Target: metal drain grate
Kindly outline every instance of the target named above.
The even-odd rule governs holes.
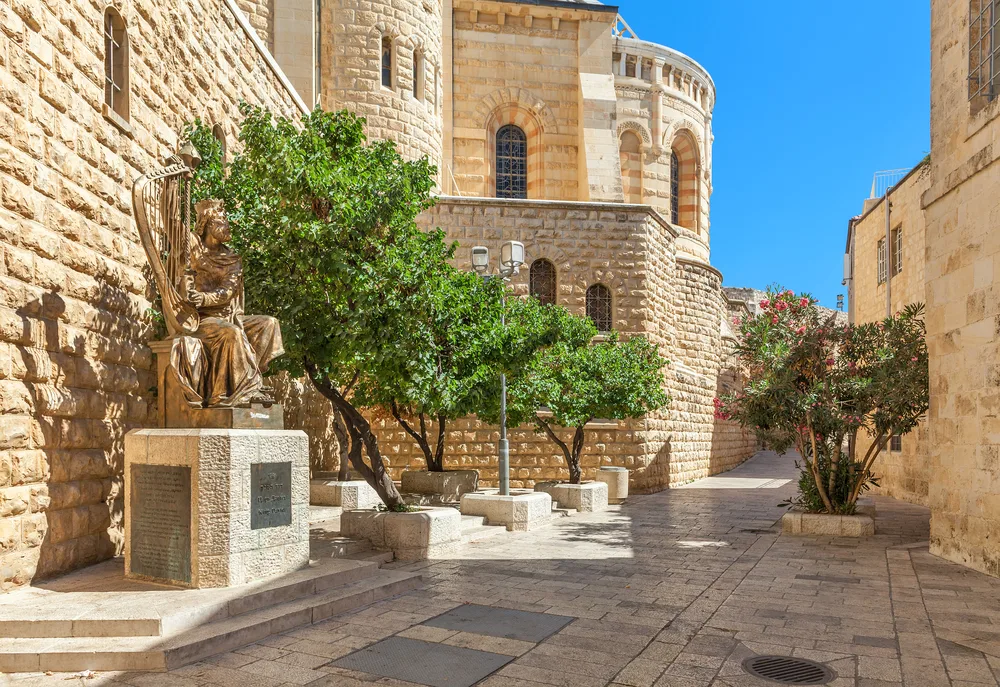
[[[755,656],[745,660],[742,665],[744,670],[750,674],[779,684],[798,685],[824,685],[834,680],[837,676],[830,668],[822,664],[804,659],[781,656]]]

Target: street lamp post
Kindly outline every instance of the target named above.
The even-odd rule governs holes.
[[[490,268],[489,249],[484,246],[477,246],[472,249],[472,261],[474,270],[485,278],[498,277],[506,283],[516,274],[524,263],[524,246],[520,241],[506,241],[501,248],[500,264],[496,275],[487,274]],[[506,375],[501,371],[500,382],[500,436],[498,448],[499,491],[502,496],[510,495],[509,478],[509,444],[507,436],[506,403]],[[501,323],[502,327],[506,327],[505,314],[505,301],[506,289],[503,289],[501,296],[502,300]]]

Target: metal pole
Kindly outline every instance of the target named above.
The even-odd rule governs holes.
[[[506,401],[506,375],[502,372],[500,378],[500,389],[501,393],[500,404],[500,431],[498,465],[500,495],[509,496],[509,446],[507,436]],[[505,285],[501,295],[502,309],[501,313],[502,319],[502,328],[505,328]]]
[[[892,261],[891,230],[891,207],[889,193],[891,189],[887,189],[884,199],[885,209],[885,255],[886,277],[886,317],[892,317],[891,296],[891,282],[893,266]]]

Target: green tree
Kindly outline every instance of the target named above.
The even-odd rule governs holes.
[[[859,495],[877,481],[871,467],[892,436],[912,432],[927,410],[929,401],[927,352],[922,304],[913,304],[883,321],[855,326],[837,323],[836,315],[823,316],[810,296],[780,289],[770,289],[758,315],[738,322],[742,336],[738,348],[745,383],[742,390],[716,401],[716,418],[737,420],[741,425],[754,429],[761,440],[779,452],[795,446],[804,460],[798,503],[813,512],[854,513]],[[863,454],[857,449],[861,430],[873,439]]]
[[[363,412],[364,402],[380,384],[401,388],[414,379],[433,374],[437,364],[430,310],[435,288],[450,270],[451,250],[440,231],[421,231],[414,218],[431,205],[435,170],[426,159],[405,161],[391,141],[367,142],[362,120],[346,111],[331,113],[317,110],[296,122],[244,104],[240,151],[222,174],[219,150],[208,143],[204,126],[192,126],[191,135],[203,158],[195,183],[194,197],[215,196],[223,199],[233,227],[234,247],[243,257],[248,308],[276,316],[281,322],[286,354],[274,364],[296,376],[306,374],[343,418],[349,439],[348,454],[352,467],[371,484],[391,510],[404,507],[386,468],[376,436]]]
[[[663,369],[668,363],[646,338],[637,336],[623,342],[614,333],[606,341],[590,344],[596,331],[589,319],[571,316],[563,319],[564,329],[562,340],[540,351],[523,371],[512,380],[510,406],[512,423],[532,421],[538,432],[547,435],[563,452],[570,474],[570,483],[579,484],[582,477],[580,458],[585,442],[585,426],[596,418],[613,420],[640,417],[665,407],[670,400],[664,389]],[[559,437],[555,427],[574,429],[569,445]]]

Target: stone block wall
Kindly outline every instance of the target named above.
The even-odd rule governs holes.
[[[239,6],[247,16],[251,25],[257,32],[260,38],[270,51],[274,50],[275,17],[276,19],[275,0],[237,0]]]
[[[149,0],[120,3],[130,42],[130,121],[125,128],[102,116],[104,84],[103,4],[82,0],[0,0],[0,249],[0,588],[5,589],[106,558],[121,550],[123,438],[128,429],[155,423],[151,352],[144,344],[153,334],[147,314],[152,294],[145,272],[146,260],[132,219],[131,184],[140,174],[159,168],[164,157],[175,150],[182,125],[197,116],[223,123],[235,115],[240,99],[291,114],[291,100],[224,0],[166,4]]]
[[[371,139],[395,141],[407,159],[416,159],[426,155],[434,165],[440,165],[442,140],[443,55],[442,50],[442,10],[440,0],[325,0],[321,6],[320,27],[320,103],[324,110],[331,111],[347,108],[367,119],[367,133]],[[392,86],[383,86],[381,78],[381,51],[383,37],[392,43]],[[419,55],[423,60],[423,92],[415,98],[413,84],[418,75],[414,66],[420,64]]]
[[[930,163],[925,160],[893,188],[889,195],[891,206],[889,218],[890,233],[899,230],[903,239],[901,271],[890,275],[891,313],[909,304],[925,302],[925,219],[921,204],[923,195],[931,184]],[[886,284],[878,279],[878,242],[885,239],[886,227],[885,202],[883,198],[853,223],[852,232],[853,265],[850,307],[854,322],[859,324],[883,319],[887,315]],[[885,449],[874,463],[874,471],[881,482],[876,492],[922,505],[929,504],[930,469],[927,425],[923,423],[911,433],[901,438],[901,451]],[[859,438],[859,450],[865,452],[873,439],[866,434]]]

